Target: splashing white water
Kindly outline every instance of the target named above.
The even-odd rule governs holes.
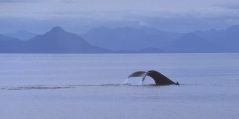
[[[131,84],[129,82],[129,78],[128,78],[124,80],[121,84]],[[144,80],[140,80],[138,84],[135,85],[144,85]]]
[[[123,83],[121,84],[128,84],[129,78],[125,79]]]
[[[140,80],[140,85],[144,85],[144,80]]]

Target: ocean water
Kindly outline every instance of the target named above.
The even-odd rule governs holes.
[[[239,116],[239,54],[204,54],[200,54],[66,54],[0,54],[0,119],[161,119],[237,119]],[[143,70],[144,71],[151,70],[155,70],[159,71],[174,81],[177,81],[182,85],[178,86],[154,86],[151,78],[147,77],[143,85],[140,85],[141,78],[135,78],[129,79],[127,78],[130,73]],[[127,81],[127,85],[122,83]]]

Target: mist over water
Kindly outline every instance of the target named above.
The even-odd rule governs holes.
[[[239,54],[204,54],[199,54],[89,54],[70,54],[66,55],[62,54],[0,54],[0,95],[1,99],[0,104],[0,118],[7,119],[77,119],[82,118],[113,119],[130,119],[134,118],[143,119],[156,119],[160,118],[179,119],[193,119],[212,118],[223,119],[228,118],[233,119],[237,119],[238,115],[239,97],[238,89],[239,79]],[[130,74],[136,71],[147,71],[150,70],[157,70],[171,79],[178,82],[183,85],[177,86],[155,86],[153,81],[150,77],[146,77],[145,81],[140,85],[142,78],[127,78]]]

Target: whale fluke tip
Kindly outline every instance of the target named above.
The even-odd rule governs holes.
[[[136,72],[135,72],[129,75],[128,78],[135,77],[140,77],[145,76],[147,72],[143,71],[138,71]]]

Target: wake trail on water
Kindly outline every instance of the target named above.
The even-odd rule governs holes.
[[[115,84],[117,83],[113,84],[110,84],[110,83],[108,84],[87,84],[71,85],[59,86],[55,86],[39,85],[27,86],[11,87],[4,87],[0,88],[0,90],[43,90],[58,89],[68,89],[82,87],[111,87],[126,86],[151,86],[149,85],[137,85],[126,83],[122,84],[122,83]]]

